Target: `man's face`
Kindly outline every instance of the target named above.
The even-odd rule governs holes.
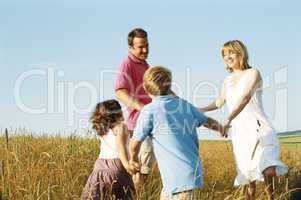
[[[147,59],[149,51],[148,41],[147,38],[142,38],[134,37],[132,45],[129,45],[129,50],[131,54],[132,54],[139,59],[144,61],[145,60]]]

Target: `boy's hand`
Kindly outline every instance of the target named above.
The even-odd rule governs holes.
[[[204,108],[198,108],[198,112],[199,111],[203,113],[207,112],[208,111]]]
[[[221,124],[217,121],[216,120],[209,117],[208,118],[207,122],[202,125],[209,129],[219,132],[222,137],[227,137],[228,135],[228,131],[230,127],[229,123],[228,125],[223,125]]]

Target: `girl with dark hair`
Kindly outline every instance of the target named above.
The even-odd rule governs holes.
[[[108,100],[101,103],[98,103],[91,117],[92,127],[100,137],[101,144],[99,157],[96,161],[93,170],[88,179],[85,187],[83,191],[81,199],[86,200],[90,199],[95,200],[119,199],[126,200],[133,199],[134,187],[130,174],[136,173],[139,169],[132,164],[129,164],[128,159],[128,153],[129,133],[123,121],[124,120],[120,104],[115,100]]]

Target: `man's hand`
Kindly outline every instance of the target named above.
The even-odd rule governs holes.
[[[139,100],[132,97],[129,92],[125,89],[120,89],[115,92],[115,93],[118,100],[123,103],[126,107],[134,109],[139,111],[143,108],[144,104],[139,101]]]

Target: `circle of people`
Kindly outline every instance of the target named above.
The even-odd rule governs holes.
[[[219,96],[210,105],[203,107],[197,107],[180,97],[171,89],[172,81],[172,74],[170,70],[161,66],[149,66],[147,61],[149,50],[147,32],[140,28],[136,28],[128,34],[128,55],[120,65],[115,83],[115,92],[117,100],[113,99],[104,101],[97,104],[91,118],[92,127],[99,136],[100,140],[100,154],[88,179],[82,194],[82,199],[110,199],[111,195],[116,199],[135,199],[135,190],[148,181],[155,162],[157,163],[163,186],[160,196],[160,200],[198,199],[194,191],[203,186],[203,176],[202,163],[199,151],[199,140],[197,134],[197,128],[203,126],[217,132],[223,137],[231,136],[237,172],[234,184],[235,186],[242,185],[246,187],[245,194],[247,199],[255,199],[256,181],[264,181],[268,192],[269,198],[274,200],[273,178],[287,173],[287,166],[280,161],[280,150],[279,143],[275,129],[264,113],[261,100],[262,90],[262,79],[259,71],[248,64],[249,55],[246,46],[239,40],[228,41],[221,47],[221,55],[229,75],[224,79]],[[219,109],[226,104],[230,113],[222,124],[203,113]],[[127,118],[124,117],[120,103],[126,107]]]

